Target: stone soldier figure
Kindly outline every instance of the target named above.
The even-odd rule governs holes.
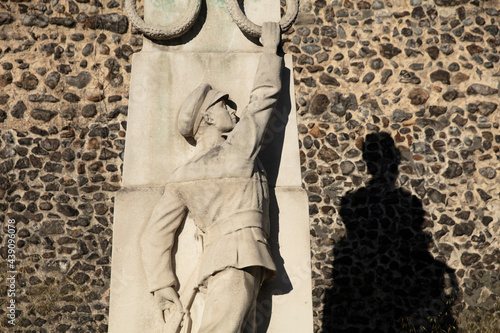
[[[268,204],[269,192],[266,176],[257,158],[268,122],[280,94],[282,58],[276,54],[280,39],[280,26],[275,23],[264,23],[262,30],[262,43],[265,49],[261,56],[249,102],[237,123],[233,109],[229,109],[226,103],[228,95],[212,90],[209,84],[202,84],[186,98],[179,113],[178,127],[181,134],[196,141],[196,156],[174,171],[166,184],[164,194],[155,207],[142,237],[143,260],[148,280],[148,286],[161,310],[165,310],[174,304],[182,312],[182,306],[176,289],[178,285],[172,265],[172,249],[176,241],[176,231],[189,211],[203,235],[203,253],[199,264],[198,285],[206,286],[205,306],[201,321],[200,333],[215,332],[241,332],[254,306],[261,283],[273,277],[276,271],[267,241],[269,230]]]

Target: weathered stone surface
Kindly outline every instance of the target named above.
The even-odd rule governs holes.
[[[349,161],[343,161],[342,163],[341,161],[340,167],[343,175],[348,175],[352,173],[355,169],[355,164]]]
[[[297,26],[304,25],[313,24],[315,21],[315,16],[313,13],[299,12],[296,19],[295,23]]]
[[[427,191],[427,194],[432,202],[437,203],[444,203],[446,198],[446,195],[435,189],[431,188],[430,187]]]
[[[322,49],[320,46],[313,44],[307,44],[302,46],[301,45],[301,49],[306,53],[312,55],[316,53]]]
[[[82,108],[82,116],[87,117],[85,118],[90,118],[96,115],[97,113],[97,109],[95,105],[96,104],[88,104]]]
[[[439,56],[439,48],[435,46],[431,46],[427,48],[426,47],[426,51],[431,58],[431,59],[436,60]]]
[[[52,119],[57,115],[57,112],[43,109],[37,108],[36,108],[31,111],[31,117],[32,117],[37,120],[42,120],[40,121],[48,122]]]
[[[23,101],[20,100],[12,107],[11,114],[13,117],[18,118],[20,119],[24,117],[24,113],[27,109],[27,108]]]
[[[488,179],[493,179],[495,178],[497,174],[496,170],[491,167],[485,167],[479,169],[479,173],[484,177]]]
[[[13,169],[14,165],[14,163],[12,160],[8,160],[1,163],[0,164],[0,173],[2,174],[6,174]]]
[[[63,26],[68,28],[72,28],[75,27],[76,23],[77,23],[75,19],[71,17],[51,17],[49,21],[49,23],[57,26]]]
[[[459,163],[453,162],[454,161],[450,161],[446,170],[444,171],[443,176],[444,177],[448,179],[450,179],[458,177],[462,175],[463,171],[463,170]]]
[[[26,90],[35,90],[39,82],[37,77],[33,74],[29,72],[23,72],[20,81],[16,82],[16,85],[20,88],[22,88]]]
[[[383,68],[384,67],[384,63],[382,59],[380,58],[374,58],[376,59],[371,59],[369,63],[370,68],[372,68],[374,70],[378,70]]]
[[[461,257],[461,261],[463,265],[468,266],[470,266],[477,262],[481,259],[481,256],[479,254],[475,253],[464,252]]]
[[[492,200],[492,196],[491,196],[483,190],[481,189],[477,189],[477,191],[480,196],[481,200],[485,201],[483,202],[488,202],[491,198]]]
[[[427,16],[423,8],[424,7],[419,6],[414,8],[411,14],[412,18],[418,20],[425,18]]]
[[[28,101],[38,103],[46,103],[44,102],[52,103],[56,103],[60,100],[52,95],[32,94],[28,96]]]
[[[474,231],[475,227],[473,222],[464,222],[455,225],[453,233],[453,236],[457,237],[462,236],[471,236]]]
[[[74,86],[80,89],[84,88],[85,87],[91,82],[92,78],[91,74],[89,72],[83,71],[76,76],[66,76],[65,79],[66,83],[72,86]]]
[[[113,14],[94,15],[89,17],[86,21],[86,25],[91,29],[102,29],[110,31],[115,33],[122,34],[126,33],[128,29],[128,19],[125,15]]]
[[[117,153],[105,148],[104,147],[101,151],[99,158],[101,160],[107,160],[112,159],[118,157],[118,155]]]
[[[72,72],[71,66],[67,64],[61,64],[57,66],[57,70],[61,73],[63,74],[67,74],[71,72]]]
[[[307,55],[301,54],[298,59],[297,63],[300,65],[307,65],[305,64],[313,65],[314,63],[314,59],[311,57]]]
[[[115,192],[119,190],[120,190],[121,186],[117,184],[112,184],[105,182],[104,184],[103,182],[102,189],[104,191]]]
[[[65,148],[67,149],[64,149],[61,156],[65,161],[70,162],[74,160],[76,156],[75,152],[70,148]]]
[[[498,93],[498,89],[494,88],[481,84],[471,84],[467,89],[466,93],[469,95],[475,95],[479,94],[485,96],[496,94]]]
[[[432,147],[435,151],[440,152],[445,152],[446,146],[445,142],[441,140],[437,140],[433,142]]]
[[[470,42],[475,42],[473,43],[481,42],[483,41],[483,37],[472,34],[468,32],[467,32],[461,37],[463,41]]]
[[[441,43],[456,44],[456,39],[454,37],[447,33],[442,33],[440,37],[441,37]]]
[[[0,75],[0,87],[4,87],[12,83],[13,81],[12,73],[8,72]]]
[[[498,104],[491,102],[478,102],[474,103],[471,103],[467,105],[467,110],[472,113],[474,113],[478,112],[482,115],[484,116],[488,116],[492,114],[497,108]]]
[[[381,82],[382,84],[386,84],[389,78],[389,77],[393,75],[393,71],[390,69],[384,69],[381,74]]]
[[[345,96],[340,93],[334,93],[331,97],[332,102],[331,111],[333,113],[340,117],[344,116],[347,110],[356,110],[358,107],[357,99],[355,94],[351,93]]]
[[[60,145],[60,141],[57,139],[46,138],[40,142],[40,146],[44,149],[48,151],[54,151],[58,149]]]
[[[411,118],[411,114],[407,114],[404,110],[398,109],[396,109],[393,113],[390,119],[395,122],[402,122],[410,118]]]
[[[58,220],[54,221],[49,221],[43,222],[40,231],[42,235],[47,235],[64,234],[65,232],[65,225],[64,221]]]
[[[335,38],[337,35],[337,31],[335,27],[331,26],[323,26],[322,28],[321,26],[320,32],[322,36],[330,37]]]
[[[321,84],[329,86],[340,86],[340,83],[333,77],[325,73],[324,73],[320,76],[319,80]]]
[[[10,97],[10,95],[6,94],[1,94],[0,97],[0,105],[4,105],[7,104],[8,101]]]
[[[482,53],[484,50],[484,48],[476,44],[473,44],[466,46],[466,48],[469,53],[469,54],[473,55]]]
[[[496,36],[500,30],[498,26],[494,25],[488,25],[484,27],[485,32],[486,31],[493,36]]]
[[[15,156],[16,154],[16,150],[11,147],[7,147],[9,146],[5,147],[1,150],[0,151],[0,158],[5,159],[7,159]]]
[[[399,82],[404,83],[416,84],[420,84],[421,83],[421,79],[413,72],[408,72],[404,70],[403,69],[400,73],[400,77]]]
[[[326,162],[331,162],[335,160],[340,158],[340,156],[332,149],[325,146],[322,146],[320,150],[318,152],[318,158]]]
[[[366,58],[370,58],[377,54],[377,52],[376,51],[365,46],[361,47],[358,53],[360,57]]]
[[[404,16],[409,16],[410,14],[410,12],[408,11],[402,11],[398,12],[394,12],[393,15],[393,16],[398,19],[399,18],[406,17]]]
[[[46,76],[45,83],[49,88],[54,89],[57,85],[58,84],[60,79],[60,75],[58,72],[54,71],[50,73]]]
[[[88,135],[90,137],[96,137],[100,136],[100,137],[104,138],[108,137],[109,133],[109,129],[106,127],[97,126],[90,131]]]
[[[14,19],[9,13],[3,12],[1,13],[0,14],[0,26],[2,25],[6,25],[11,23],[15,20]]]
[[[459,97],[463,97],[463,94],[459,93],[457,90],[453,89],[448,89],[443,95],[443,99],[448,102],[450,102],[454,100]]]
[[[429,94],[426,90],[419,88],[414,88],[416,89],[411,90],[408,96],[412,105],[421,105],[425,103],[428,99],[429,98]]]
[[[451,76],[449,72],[444,70],[439,70],[432,72],[430,75],[431,82],[434,82],[439,81],[445,84],[449,85],[450,83],[450,76]]]
[[[315,96],[312,98],[311,103],[309,110],[311,114],[316,115],[322,114],[323,112],[327,110],[327,108],[330,103],[330,102],[327,96],[323,94],[319,94]]]
[[[434,0],[435,4],[439,6],[455,6],[468,3],[471,0]]]
[[[71,40],[76,41],[80,41],[84,39],[85,38],[84,34],[80,33],[75,33],[70,36],[70,38]]]
[[[94,51],[94,47],[93,44],[89,43],[87,44],[86,44],[84,48],[82,50],[82,55],[85,56],[89,56]]]
[[[80,101],[82,99],[79,96],[73,93],[68,92],[63,95],[63,99],[71,103],[76,103]]]
[[[57,211],[62,214],[68,217],[78,216],[79,215],[79,211],[76,209],[68,205],[58,204],[57,205]]]
[[[456,73],[451,80],[451,83],[454,85],[458,84],[465,81],[469,80],[470,77],[467,75],[463,73]]]
[[[365,75],[363,78],[362,82],[368,84],[369,84],[374,80],[375,76],[375,74],[371,72],[370,72],[366,74]]]
[[[49,18],[46,16],[42,14],[36,13],[38,14],[25,14],[21,15],[21,21],[24,26],[32,27],[34,26],[42,28],[47,27],[49,22]]]
[[[51,173],[61,173],[63,170],[63,165],[58,163],[48,162],[44,164],[44,171]]]
[[[387,43],[385,44],[380,44],[380,54],[384,57],[388,59],[391,59],[396,56],[402,52],[401,49],[400,49],[396,47],[392,44],[391,43]]]
[[[447,109],[447,107],[445,106],[433,105],[429,107],[429,111],[431,116],[438,117],[446,113]]]

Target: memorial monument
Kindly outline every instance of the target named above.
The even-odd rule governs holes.
[[[125,2],[131,20],[147,37],[142,51],[134,55],[122,189],[116,197],[115,210],[110,317],[110,332],[215,332],[312,332],[312,317],[307,196],[301,187],[293,89],[290,70],[291,60],[286,57],[284,67],[279,47],[280,31],[288,28],[297,14],[298,2],[291,1],[287,7],[287,14],[279,21],[279,1],[249,1],[244,6],[244,13],[236,1],[210,1],[166,2],[145,0],[145,22],[137,14],[133,1]],[[255,19],[262,27],[249,20]]]

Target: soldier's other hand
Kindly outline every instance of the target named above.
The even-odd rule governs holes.
[[[169,310],[174,304],[178,312],[184,312],[183,307],[178,295],[176,291],[171,287],[167,287],[154,292],[154,297],[156,302],[161,311]]]
[[[281,29],[278,22],[264,22],[262,26],[262,32],[260,40],[264,48],[264,52],[276,53],[278,46],[280,42],[281,34]]]

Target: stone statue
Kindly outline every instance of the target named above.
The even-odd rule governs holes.
[[[267,124],[280,94],[282,59],[276,52],[280,41],[280,26],[276,23],[265,23],[262,27],[261,40],[265,50],[261,56],[249,102],[238,122],[234,110],[228,107],[228,95],[214,90],[206,83],[199,85],[184,101],[178,116],[178,129],[183,136],[196,141],[196,156],[175,170],[166,184],[164,194],[154,208],[141,240],[144,265],[148,281],[148,290],[153,293],[156,303],[162,311],[176,310],[182,314],[189,305],[182,303],[177,290],[178,284],[172,259],[172,249],[176,242],[176,232],[189,211],[202,235],[203,241],[203,253],[199,263],[196,286],[206,288],[205,305],[199,332],[241,332],[254,306],[261,283],[272,278],[276,271],[267,241],[269,230],[268,202],[269,192],[266,175],[257,158]]]

